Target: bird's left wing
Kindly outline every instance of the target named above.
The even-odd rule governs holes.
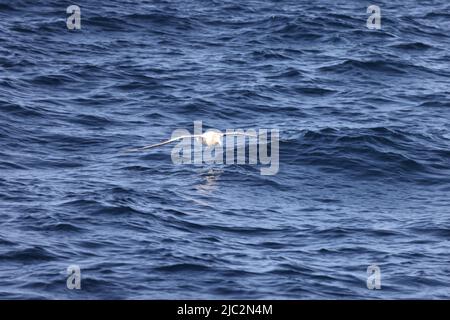
[[[136,152],[145,150],[157,147],[171,143],[177,141],[187,138],[199,137],[201,135],[183,135],[185,136],[181,136],[164,141],[159,143],[138,148],[133,148],[124,150],[124,152]]]

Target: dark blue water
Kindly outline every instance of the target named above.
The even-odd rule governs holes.
[[[366,26],[368,1],[193,1],[76,1],[81,8],[81,30],[67,30],[67,1],[0,1],[0,299],[214,298],[336,299],[347,298],[450,298],[450,3],[446,0],[424,1],[377,1],[382,13],[382,30],[369,30]],[[222,129],[275,128],[280,130],[280,172],[275,176],[262,176],[257,165],[173,165],[170,146],[134,154],[119,153],[123,148],[155,143],[169,137],[174,129],[192,129],[194,120],[202,120],[204,127]],[[81,290],[66,289],[67,267],[74,264],[81,267]],[[381,272],[381,290],[366,289],[367,267],[377,263]]]

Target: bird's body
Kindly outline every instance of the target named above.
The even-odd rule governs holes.
[[[223,136],[227,135],[246,136],[253,137],[257,137],[257,135],[239,132],[225,133],[210,130],[200,135],[187,135],[178,137],[156,144],[146,146],[139,148],[128,149],[124,151],[130,152],[141,151],[160,146],[167,144],[184,139],[189,138],[196,138],[200,142],[205,145],[209,147],[211,146],[222,145],[222,140]]]
[[[206,131],[201,137],[201,142],[205,145],[209,146],[222,145],[222,140],[223,134],[218,132],[212,131]]]

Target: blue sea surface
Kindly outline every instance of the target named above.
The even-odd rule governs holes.
[[[446,0],[421,1],[379,0],[374,3],[368,1],[238,0],[75,1],[81,9],[81,30],[69,30],[66,25],[68,1],[0,1],[0,299],[346,299],[450,299],[450,3]],[[280,129],[280,167],[277,175],[261,176],[260,166],[231,164],[173,165],[170,145],[138,153],[123,154],[122,149],[156,143],[170,137],[174,129],[193,130],[193,121],[203,121],[204,129]],[[367,6],[374,4],[381,7],[381,30],[367,29]],[[367,267],[374,264],[381,269],[381,290],[367,289]],[[67,267],[75,264],[81,269],[81,289],[67,289]]]

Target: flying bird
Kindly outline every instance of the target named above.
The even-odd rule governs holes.
[[[156,144],[144,146],[145,147],[126,149],[125,152],[134,152],[141,151],[161,146],[184,139],[189,138],[196,138],[200,142],[208,146],[222,145],[222,137],[227,135],[236,136],[240,136],[257,137],[257,135],[253,134],[238,132],[223,133],[219,132],[212,131],[208,131],[200,135],[185,135],[170,139]]]

